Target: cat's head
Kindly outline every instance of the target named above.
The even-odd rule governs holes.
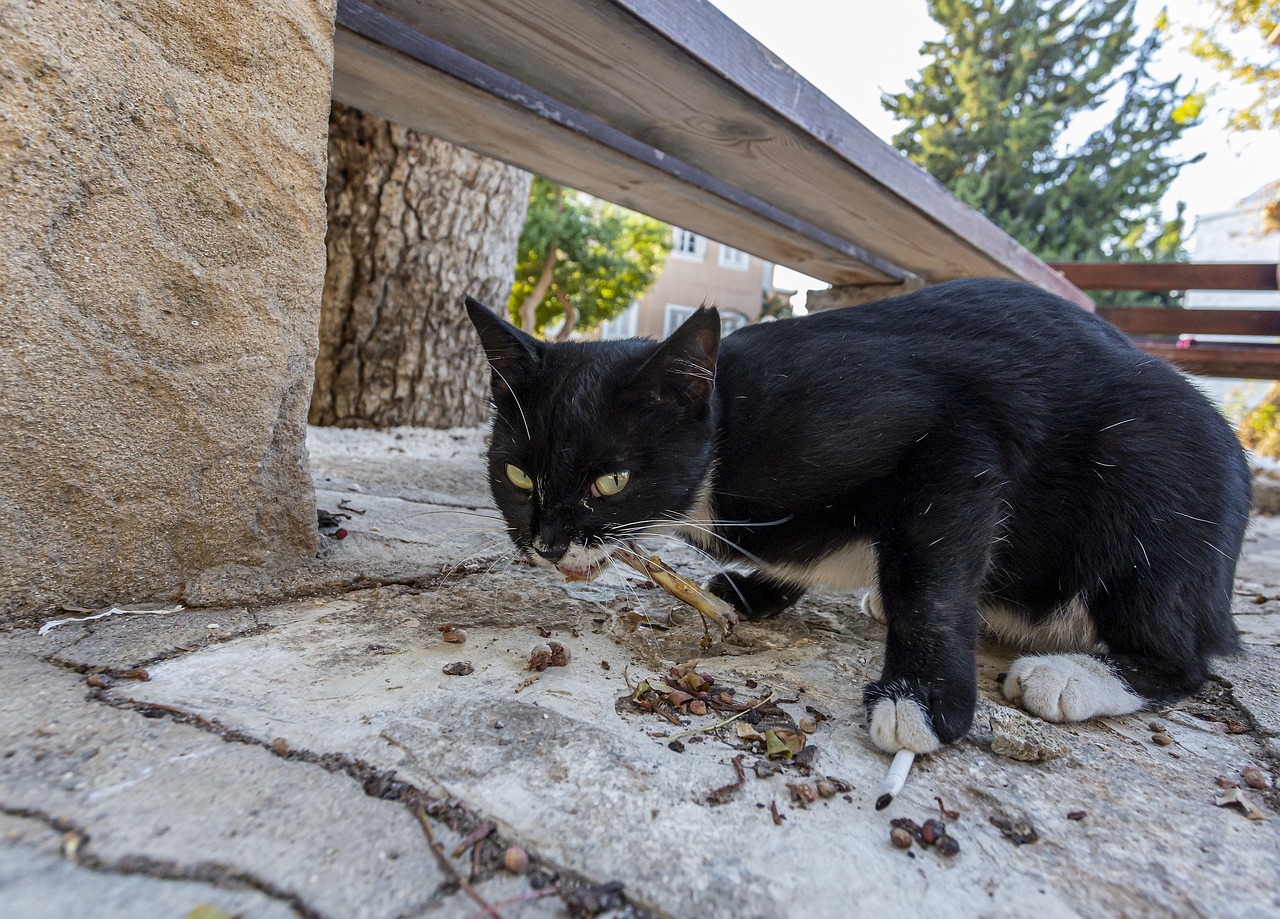
[[[591,576],[620,545],[661,525],[674,523],[696,505],[709,477],[715,434],[714,376],[721,329],[716,309],[700,309],[663,343],[637,339],[623,341],[546,343],[529,336],[469,297],[465,304],[491,365],[494,417],[488,464],[490,486],[514,544],[532,560],[576,576]]]

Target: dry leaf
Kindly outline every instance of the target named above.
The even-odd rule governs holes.
[[[1242,789],[1237,787],[1224,790],[1223,794],[1215,798],[1214,802],[1219,808],[1234,805],[1240,808],[1247,818],[1254,820],[1263,820],[1267,818],[1264,812],[1250,801]]]

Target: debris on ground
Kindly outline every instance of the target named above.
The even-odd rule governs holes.
[[[706,796],[707,803],[713,805],[719,805],[727,803],[738,789],[742,787],[745,782],[745,771],[743,765],[745,755],[740,753],[731,762],[737,777],[735,781],[708,792]]]
[[[1239,786],[1224,789],[1222,794],[1215,798],[1214,803],[1220,807],[1235,806],[1247,817],[1252,820],[1266,820],[1266,814],[1246,796],[1244,792]]]
[[[446,665],[442,668],[444,675],[459,676],[471,675],[474,671],[474,667],[470,661],[458,661]]]
[[[1242,770],[1242,774],[1245,784],[1252,788],[1260,790],[1270,788],[1273,784],[1270,777],[1256,766],[1250,765],[1246,765]]]
[[[1023,820],[1015,820],[1002,816],[991,816],[988,821],[994,826],[1008,839],[1015,845],[1032,844],[1039,839],[1038,833],[1030,822]]]
[[[157,615],[165,615],[183,611],[186,607],[180,604],[172,607],[160,608],[141,608],[135,609],[112,607],[93,609],[64,606],[59,608],[69,612],[85,614],[62,619],[49,621],[43,624],[37,631],[37,636],[44,636],[54,629],[64,625],[82,623],[114,616]]]
[[[442,640],[448,643],[460,644],[465,643],[467,636],[466,631],[450,623],[446,623],[436,627],[441,634]]]
[[[1042,722],[1034,720],[1016,709],[1000,706],[992,708],[989,713],[989,722],[993,737],[991,748],[993,753],[1024,762],[1041,762],[1064,757],[1070,753],[1071,747],[1062,740],[1059,732]]]

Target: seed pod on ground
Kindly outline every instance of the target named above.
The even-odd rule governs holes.
[[[959,843],[952,837],[945,834],[938,839],[936,844],[936,848],[939,854],[948,858],[953,857],[960,852],[960,848]]]
[[[530,654],[528,665],[528,669],[534,671],[544,671],[552,664],[552,652],[548,644],[540,643],[534,646]]]
[[[436,628],[440,631],[442,640],[449,643],[455,643],[460,644],[465,642],[467,637],[466,632],[450,623],[445,624]]]
[[[1242,776],[1246,785],[1255,789],[1265,789],[1271,787],[1272,781],[1262,770],[1257,767],[1249,764],[1242,769]]]
[[[922,845],[932,845],[945,836],[946,827],[942,822],[933,819],[929,819],[921,826],[920,839]]]
[[[907,849],[911,847],[912,843],[912,834],[905,829],[900,827],[895,827],[891,829],[890,838],[892,845],[901,849]]]
[[[504,865],[507,870],[515,874],[523,874],[528,869],[529,861],[529,857],[527,851],[522,847],[513,845],[507,848],[504,854]]]
[[[550,653],[550,666],[562,667],[567,666],[571,658],[569,650],[559,641],[551,641],[547,643]]]
[[[1166,746],[1173,743],[1173,739],[1167,734],[1161,733],[1152,735],[1152,742],[1157,745],[1162,746]]]

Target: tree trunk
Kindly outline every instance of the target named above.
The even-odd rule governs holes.
[[[556,296],[564,311],[564,322],[556,337],[556,341],[567,341],[576,327],[578,319],[578,313],[575,306],[562,291],[556,290]]]
[[[327,251],[319,345],[309,422],[346,428],[415,425],[439,428],[480,423],[487,408],[488,378],[484,357],[461,302],[467,293],[504,314],[512,286],[519,234],[524,220],[531,178],[523,171],[334,102],[330,120],[326,247]]]

